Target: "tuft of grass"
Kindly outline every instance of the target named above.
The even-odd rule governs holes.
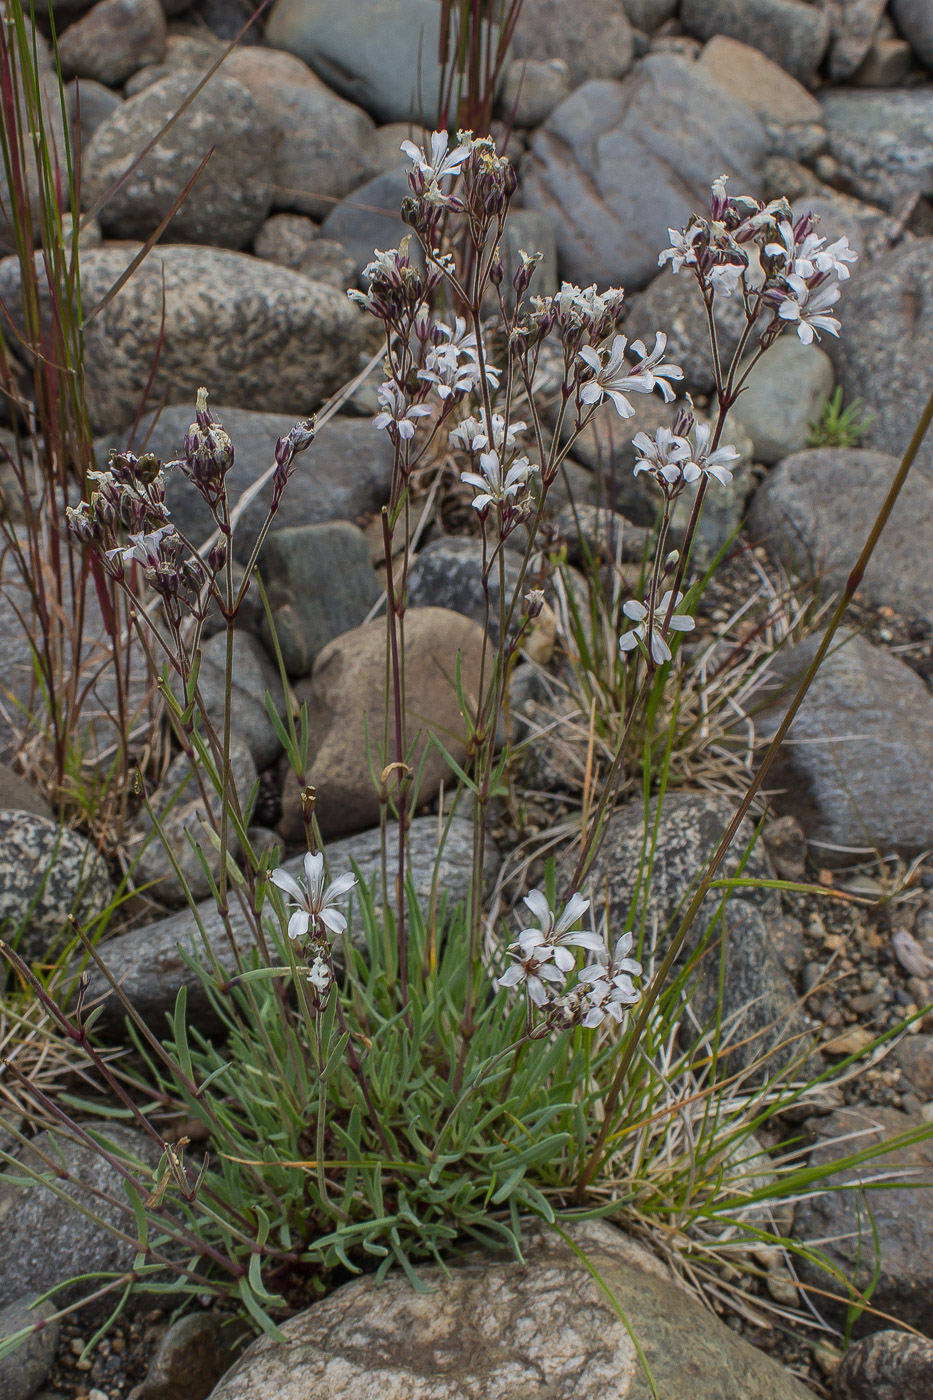
[[[808,446],[813,447],[857,447],[874,420],[874,415],[869,412],[863,412],[862,400],[856,399],[843,408],[843,389],[838,385],[824,403],[818,419],[811,421],[809,425]]]

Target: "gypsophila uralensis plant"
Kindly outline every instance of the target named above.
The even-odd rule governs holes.
[[[638,933],[598,921],[582,888],[646,705],[677,677],[680,639],[693,628],[689,556],[707,490],[728,490],[737,453],[724,436],[729,412],[752,369],[782,334],[837,334],[833,308],[853,257],[844,240],[829,243],[784,202],[730,196],[717,180],[709,212],[672,236],[659,261],[693,280],[708,317],[716,396],[708,419],[681,403],[671,428],[635,437],[636,471],[655,484],[660,520],[640,596],[627,599],[613,662],[630,676],[615,754],[580,841],[575,868],[559,890],[553,865],[491,950],[483,935],[485,856],[491,801],[504,790],[509,754],[497,740],[511,675],[545,606],[552,580],[539,539],[551,492],[577,439],[599,413],[630,420],[638,394],[673,400],[682,371],[667,361],[665,333],[631,344],[620,330],[623,290],[565,285],[553,297],[532,294],[538,254],[523,252],[509,287],[499,252],[517,176],[489,138],[435,132],[425,147],[404,143],[412,167],[403,216],[411,232],[398,248],[376,252],[353,299],[385,330],[385,374],[372,427],[393,444],[392,485],[381,519],[386,566],[387,708],[382,734],[369,736],[383,816],[383,878],[367,884],[358,871],[329,871],[317,838],[306,720],[270,712],[302,790],[308,853],[285,867],[249,842],[250,796],[235,792],[229,769],[234,631],[263,541],[314,426],[303,421],[273,448],[269,514],[241,578],[233,574],[234,513],[226,486],[235,448],[201,395],[182,458],[171,464],[117,452],[70,517],[71,530],[133,602],[179,745],[191,758],[204,792],[223,796],[211,850],[200,850],[227,940],[210,939],[192,898],[203,947],[184,956],[201,1004],[224,1034],[210,1037],[180,994],[168,1035],[160,1040],[111,978],[147,1070],[116,1072],[97,1048],[83,982],[74,1009],[59,1008],[14,952],[6,955],[73,1044],[83,1049],[123,1115],[155,1140],[163,1157],[154,1183],[125,1165],[124,1228],[139,1245],[134,1266],[104,1285],[232,1294],[274,1335],[276,1317],[304,1298],[316,1270],[400,1264],[418,1287],[416,1259],[440,1255],[463,1236],[519,1250],[524,1212],[552,1221],[564,1210],[630,1210],[647,1201],[679,1232],[686,1215],[668,1191],[691,1201],[703,1176],[681,1151],[648,1152],[658,1121],[692,1124],[686,1137],[721,1162],[721,1120],[734,1138],[800,1088],[749,1091],[724,1115],[706,1112],[708,1084],[680,1105],[669,1079],[688,972],[669,974],[716,867],[714,861],[665,955]],[[442,889],[419,894],[409,863],[409,834],[418,783],[406,714],[405,634],[414,486],[438,445],[455,463],[479,527],[487,646],[477,676],[454,678],[469,739],[465,763],[449,762],[457,796],[439,814],[440,843],[460,807],[472,816],[472,868],[466,907],[451,908]],[[226,706],[219,726],[208,714],[198,684],[201,633],[211,606],[226,627]],[[214,537],[203,546],[185,537],[169,517],[165,472],[184,472],[212,511]],[[151,1100],[203,1125],[211,1153],[191,1161],[139,1105]],[[746,324],[735,355],[723,362],[717,348],[715,302],[738,297]],[[673,509],[688,488],[694,497],[681,549],[668,548]],[[546,416],[535,383],[548,364],[557,366],[556,403]],[[48,1100],[48,1116],[85,1140],[64,1107]],[[691,1206],[699,1219],[715,1207],[714,1193]],[[106,958],[89,944],[89,953],[106,976]]]

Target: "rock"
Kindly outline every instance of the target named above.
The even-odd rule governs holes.
[[[590,80],[623,78],[632,66],[634,55],[632,29],[624,9],[614,0],[575,0],[571,19],[564,0],[524,0],[513,33],[513,47],[517,58],[541,61],[558,58],[568,65],[570,90],[575,89]]]
[[[5,936],[28,962],[44,957],[63,936],[66,943],[72,936],[67,917],[72,913],[86,929],[107,907],[113,896],[109,875],[103,859],[83,836],[43,817],[18,810],[0,811],[0,918],[11,921]]]
[[[100,946],[107,968],[147,1023],[162,1030],[165,1016],[173,1010],[180,986],[186,986],[189,1023],[204,1028],[218,1021],[198,976],[180,956],[179,946],[200,957],[204,952],[195,919],[187,909],[121,935]],[[472,822],[455,816],[438,860],[438,817],[431,815],[413,819],[409,832],[410,869],[417,894],[426,908],[437,872],[437,889],[447,892],[450,910],[466,899],[470,887],[472,852]],[[382,875],[382,836],[378,828],[327,845],[327,857],[332,878],[356,865],[368,886]],[[198,907],[198,919],[221,967],[233,970],[229,942],[213,898]],[[103,975],[97,970],[91,971],[88,997],[106,997],[104,1016],[109,1027],[122,1022],[123,1012]],[[230,926],[238,950],[245,957],[254,946],[252,932],[237,901],[231,901]],[[487,844],[486,868],[494,878],[499,862],[492,842]],[[391,821],[387,828],[387,849],[395,850],[398,829]],[[284,863],[284,868],[294,875],[301,874],[303,856]]]
[[[830,41],[828,61],[829,76],[836,81],[851,76],[859,67],[871,48],[886,8],[886,0],[824,0],[830,23]]]
[[[105,234],[117,239],[147,238],[165,217],[209,150],[210,159],[168,227],[169,236],[177,241],[242,249],[252,242],[268,212],[272,196],[268,133],[256,102],[243,85],[217,73],[118,190],[104,204],[99,214]],[[178,109],[193,88],[192,76],[183,72],[167,76],[127,102],[98,127],[84,155],[83,198],[86,209],[93,206],[125,171],[151,138]]]
[[[547,213],[553,225],[563,276],[578,283],[623,283],[628,290],[639,290],[657,274],[659,251],[668,244],[668,227],[683,227],[692,211],[707,208],[710,181],[723,172],[731,173],[738,187],[753,193],[760,187],[768,140],[759,121],[745,103],[728,96],[695,65],[664,54],[651,54],[623,81],[588,82],[557,108],[535,135],[521,171],[525,205]]]
[[[907,42],[896,37],[875,39],[858,69],[851,77],[851,83],[866,87],[889,88],[901,86],[912,68],[911,48]]]
[[[930,1194],[924,1187],[933,1166],[933,1142],[927,1139],[888,1152],[859,1166],[831,1174],[824,1181],[828,1188],[798,1202],[795,1213],[795,1236],[804,1241],[815,1240],[818,1251],[862,1290],[869,1290],[873,1307],[927,1333],[933,1325],[933,1274],[927,1242],[932,1227]],[[837,1110],[813,1125],[819,1136],[808,1163],[812,1167],[823,1166],[921,1126],[919,1121],[891,1108],[860,1105]],[[797,1268],[804,1281],[836,1294],[845,1292],[839,1283],[830,1284],[821,1267],[798,1255]],[[819,1305],[824,1315],[841,1324],[845,1317],[845,1305],[823,1296]],[[890,1187],[859,1190],[859,1184],[893,1172],[897,1178]],[[855,1323],[856,1334],[871,1330],[878,1324],[872,1314],[863,1314]],[[853,1189],[837,1189],[845,1182]]]
[[[89,79],[79,79],[68,84],[65,91],[69,125],[73,132],[77,126],[82,152],[98,127],[123,105],[122,97],[100,83]]]
[[[96,431],[111,432],[134,421],[150,375],[161,327],[164,288],[165,332],[150,394],[152,399],[193,405],[198,387],[205,385],[232,406],[263,404],[265,412],[304,416],[356,369],[364,324],[345,295],[292,272],[228,250],[159,244],[136,270],[130,281],[84,329],[85,381],[89,414]],[[122,244],[87,250],[81,258],[84,307],[93,307],[103,298],[139,250],[138,244]],[[20,270],[14,259],[0,263],[0,295],[8,308],[17,304]]]
[[[641,563],[645,558],[654,533],[643,527],[634,526],[620,513],[609,509],[587,504],[576,504],[572,510],[569,504],[561,507],[554,517],[553,525],[565,541],[568,563],[580,566],[585,561],[584,544],[592,557],[603,560],[614,560],[619,550],[622,562]]]
[[[892,250],[872,264],[871,276],[857,279],[844,303],[844,323],[838,344],[829,347],[846,404],[860,398],[865,410],[875,416],[863,435],[862,445],[897,455],[905,450],[928,397],[929,383],[924,366],[933,346],[933,238],[923,238]],[[913,469],[933,477],[933,443],[929,437],[920,447]]]
[[[694,394],[711,394],[715,387],[707,318],[695,279],[691,276],[672,275],[667,268],[629,301],[625,330],[630,340],[641,339],[651,345],[658,329],[668,335],[665,358],[681,366],[684,372],[683,389]],[[716,297],[714,311],[721,362],[727,367],[738,346],[746,321],[739,296],[727,298]]]
[[[58,42],[58,52],[63,74],[66,78],[76,76],[94,80],[111,87],[118,87],[140,67],[160,61],[164,55],[166,36],[166,17],[159,0],[100,0],[85,16],[62,33]]]
[[[854,195],[896,213],[912,195],[933,196],[933,86],[879,91],[856,87],[828,89],[822,103],[830,153],[843,169],[845,185]]]
[[[622,6],[633,26],[646,33],[651,33],[675,15],[678,7],[678,0],[622,0]]]
[[[906,38],[920,61],[928,69],[933,69],[933,14],[924,0],[890,0],[890,13],[902,35]]]
[[[917,1095],[925,1103],[933,1098],[933,1035],[927,1034],[906,1035],[898,1042],[893,1053],[893,1058]]]
[[[273,204],[276,209],[294,210],[320,220],[332,210],[335,201],[363,184],[375,171],[367,155],[375,125],[364,111],[335,95],[301,60],[277,50],[253,47],[233,52],[221,71],[243,84],[252,93],[272,140],[272,166]]]
[[[442,72],[438,60],[441,12],[436,0],[347,0],[337,9],[330,0],[277,0],[270,14],[265,39],[272,47],[286,50],[304,59],[333,90],[365,109],[380,122],[408,121],[433,125],[440,107]]]
[[[256,237],[254,244],[254,252],[256,256],[296,271],[303,271],[302,265],[311,252],[317,237],[317,226],[309,217],[294,213],[278,213],[270,216],[263,225]]]
[[[466,1396],[525,1397],[537,1393],[552,1400],[640,1397],[649,1393],[627,1323],[643,1350],[660,1395],[705,1400],[753,1394],[760,1400],[806,1400],[806,1391],[784,1370],[723,1325],[648,1252],[604,1221],[569,1227],[575,1244],[592,1266],[603,1288],[588,1273],[585,1265],[555,1233],[529,1225],[523,1267],[510,1259],[474,1252],[443,1271],[435,1265],[418,1267],[429,1293],[418,1294],[400,1272],[392,1272],[381,1286],[364,1275],[282,1325],[289,1347],[262,1339],[254,1343],[216,1390],[211,1400],[333,1400],[351,1394],[360,1400],[396,1396],[412,1400],[456,1400]]]
[[[69,139],[67,127],[62,118],[61,98],[56,74],[49,71],[48,62],[40,45],[38,69],[23,73],[17,56],[7,60],[11,77],[6,80],[20,85],[28,84],[39,104],[50,149],[63,168],[66,162]],[[23,177],[28,194],[34,241],[38,243],[41,224],[40,186],[45,189],[44,178],[38,172],[32,142],[27,139],[25,146]],[[15,253],[17,246],[13,223],[12,202],[7,176],[7,160],[0,162],[0,258]],[[16,110],[22,114],[22,96]],[[9,123],[9,117],[5,112],[4,122]],[[11,92],[8,101],[14,100]]]
[[[281,745],[266,708],[265,695],[268,691],[280,717],[284,716],[286,704],[278,671],[260,642],[248,632],[242,630],[235,632],[232,708],[232,732],[251,752],[257,771],[262,771],[276,761],[281,751]],[[226,640],[226,634],[221,631],[202,643],[198,685],[206,710],[220,735],[223,722]],[[175,692],[180,683],[173,677],[172,687]]]
[[[62,1135],[42,1131],[18,1155],[22,1164],[38,1172],[56,1170],[56,1194],[44,1186],[8,1184],[5,1176],[23,1174],[14,1167],[0,1175],[0,1217],[4,1242],[0,1263],[0,1308],[30,1293],[40,1293],[82,1274],[112,1271],[118,1273],[131,1269],[136,1250],[73,1206],[75,1199],[115,1229],[135,1235],[135,1226],[126,1227],[124,1177],[93,1150]],[[91,1126],[118,1149],[144,1189],[151,1188],[160,1153],[149,1138],[125,1126],[98,1120]],[[55,1294],[56,1308],[92,1291],[95,1283],[85,1281]]]
[[[51,807],[45,798],[36,787],[5,764],[0,764],[0,811],[24,811],[48,820],[53,820],[54,815]]]
[[[507,70],[500,104],[502,113],[506,119],[514,118],[516,126],[527,128],[539,125],[561,101],[570,95],[571,89],[568,65],[562,57],[545,59],[515,59]]]
[[[45,1380],[52,1366],[59,1340],[60,1325],[57,1320],[51,1320],[57,1309],[53,1299],[36,1303],[36,1296],[26,1296],[0,1308],[0,1339],[7,1339],[23,1328],[44,1323],[42,1330],[34,1333],[13,1352],[0,1359],[0,1400],[28,1400]]]
[[[771,820],[764,826],[763,837],[768,855],[779,878],[788,881],[801,882],[806,876],[806,836],[800,824],[792,815]]]
[[[197,0],[193,8],[196,19],[204,23],[213,34],[223,41],[228,42],[238,37],[246,29],[239,41],[240,45],[259,45],[262,35],[262,20],[255,22],[257,7],[248,0]],[[250,20],[255,21],[245,28]]]
[[[172,1324],[157,1347],[144,1380],[130,1392],[129,1400],[205,1400],[232,1364],[249,1334],[243,1322],[231,1315],[210,1312],[188,1313]]]
[[[290,267],[317,282],[332,286],[344,292],[357,284],[357,265],[355,260],[340,243],[330,239],[320,238],[304,241],[298,229],[277,230],[270,236],[265,232],[276,219],[299,220],[314,227],[309,220],[300,215],[282,214],[267,222],[256,241],[255,251],[257,255]]]
[[[353,518],[360,513],[377,511],[389,500],[394,452],[386,434],[374,431],[370,422],[337,415],[325,426],[306,453],[298,458],[296,471],[287,484],[281,509],[274,518],[270,534],[289,527]],[[226,478],[231,499],[235,502],[273,462],[276,439],[288,433],[296,420],[291,416],[211,404],[212,415],[225,427],[235,445],[235,461]],[[179,457],[193,413],[193,397],[189,404],[166,407],[153,426],[152,419],[144,419],[136,438],[137,451],[141,443],[166,462]],[[213,529],[209,511],[189,479],[179,472],[172,472],[167,480],[167,499],[173,521],[186,536],[201,543]],[[235,531],[234,555],[245,564],[268,512],[271,488],[266,488],[246,510]],[[104,463],[108,447],[123,449],[130,445],[126,433],[98,440],[95,446],[98,463]]]
[[[204,780],[218,827],[210,825],[204,800],[187,755],[181,753],[176,756],[150,800],[161,830],[160,836],[147,812],[141,812],[135,824],[136,842],[130,845],[131,857],[138,842],[150,837],[133,870],[135,885],[156,881],[155,898],[170,906],[185,905],[188,896],[179,881],[162,840],[167,841],[193,898],[201,901],[210,895],[211,887],[186,832],[200,846],[215,880],[219,879],[220,863],[219,851],[212,846],[208,833],[219,829],[222,802],[205,775]],[[246,744],[234,737],[231,747],[231,782],[245,816],[257,775],[256,766]],[[242,849],[232,825],[230,831],[230,856],[235,861],[239,861]]]
[[[822,448],[796,453],[770,471],[754,497],[748,521],[751,538],[764,543],[771,556],[804,577],[819,577],[830,591],[841,591],[876,518],[898,467],[897,459],[881,452],[844,448]],[[910,474],[885,528],[858,591],[875,605],[891,607],[909,619],[933,619],[933,581],[919,542],[933,537],[933,481],[927,476]]]
[[[927,1400],[933,1385],[933,1341],[897,1330],[886,1330],[871,1334],[850,1347],[833,1377],[833,1400]]]
[[[308,703],[310,741],[308,775],[317,792],[315,814],[325,838],[366,829],[378,822],[381,808],[370,766],[369,745],[377,773],[386,699],[386,622],[380,618],[335,638],[317,656],[311,681],[299,683],[295,694]],[[433,746],[427,748],[427,733],[434,733],[458,764],[466,760],[466,732],[457,697],[456,670],[459,656],[466,702],[474,706],[480,697],[475,693],[485,639],[482,627],[471,619],[458,617],[442,607],[409,607],[405,615],[405,665],[407,742],[414,750],[408,762],[420,776],[416,805],[422,805],[435,799],[442,782],[453,779],[445,759]],[[298,785],[287,780],[283,792],[280,831],[290,843],[303,840],[303,823]],[[393,762],[394,748],[382,762]],[[423,770],[418,767],[427,749]],[[393,732],[392,706],[389,733]]]
[[[822,110],[819,102],[804,86],[758,48],[717,33],[704,47],[698,63],[705,74],[732,96],[740,99],[753,109],[763,123],[773,122],[781,127],[800,123],[822,123]]]
[[[688,31],[705,40],[724,35],[756,47],[802,83],[811,83],[829,42],[830,27],[827,15],[817,6],[792,0],[682,0],[681,21]]]
[[[400,218],[401,203],[411,193],[408,181],[409,162],[403,163],[401,158],[396,168],[377,176],[356,190],[351,197],[337,204],[323,221],[320,230],[322,237],[340,243],[354,260],[358,274],[372,260],[375,249],[386,249],[397,247],[401,239],[411,233]],[[412,238],[411,253],[416,254],[416,240]]]
[[[485,597],[482,581],[482,542],[477,538],[452,536],[436,539],[421,550],[411,566],[408,581],[408,605],[415,608],[449,609],[483,625],[485,618]],[[497,647],[499,634],[499,595],[498,569],[494,566],[489,581],[490,602],[489,635],[491,644]],[[517,561],[506,555],[506,607],[510,604],[519,576]]]
[[[933,845],[933,813],[925,786],[916,779],[933,765],[933,699],[922,680],[899,658],[872,646],[865,638],[841,630],[816,677],[768,777],[777,811],[798,816],[821,866],[845,864],[871,851],[912,855]],[[756,734],[764,742],[772,735],[820,640],[817,633],[777,655],[758,691],[745,702],[755,712]]]
[[[293,676],[308,675],[318,654],[330,640],[361,625],[382,591],[370,561],[368,545],[362,531],[346,521],[284,528],[269,539],[265,547],[263,571],[275,630],[287,672]]]
[[[753,442],[755,460],[770,465],[806,447],[811,423],[819,419],[823,405],[832,392],[834,384],[833,364],[828,355],[818,345],[803,345],[794,333],[785,333],[749,373],[746,385],[731,412],[729,426],[737,419],[745,428]]]

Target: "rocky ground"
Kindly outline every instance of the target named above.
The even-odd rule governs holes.
[[[847,236],[861,259],[842,295],[840,341],[782,340],[735,409],[742,469],[705,518],[696,556],[702,564],[741,527],[740,542],[703,597],[695,645],[727,647],[737,666],[783,643],[721,743],[740,755],[752,715],[759,741],[777,727],[785,684],[805,667],[819,634],[819,610],[844,584],[928,394],[933,326],[933,8],[914,0],[526,0],[498,104],[498,135],[507,140],[521,177],[506,259],[533,245],[543,252],[537,291],[556,291],[559,278],[626,286],[630,337],[661,326],[698,409],[712,392],[703,322],[686,279],[658,276],[657,250],[725,170],[737,188],[819,213],[822,233]],[[86,333],[87,404],[100,449],[127,447],[164,314],[164,339],[150,399],[167,405],[135,432],[161,458],[177,456],[200,384],[236,445],[235,497],[266,470],[273,441],[337,390],[378,348],[347,296],[373,251],[398,243],[407,167],[398,146],[437,109],[438,0],[279,0],[81,235],[85,303],[97,302],[159,224],[211,145],[214,155],[163,239]],[[830,899],[788,892],[734,899],[728,919],[730,1011],[815,1032],[822,1064],[838,1064],[911,1016],[910,1029],[849,1073],[834,1103],[793,1130],[816,1163],[847,1133],[888,1133],[933,1121],[933,663],[933,438],[928,438],[850,612],[848,640],[821,671],[774,773],[758,873],[822,885]],[[519,1395],[647,1394],[626,1333],[564,1247],[538,1240],[528,1270],[469,1262],[427,1304],[391,1285],[349,1284],[295,1319],[289,1360],[261,1342],[226,1377],[236,1330],[208,1309],[174,1323],[169,1307],[130,1314],[84,1357],[93,1330],[79,1321],[41,1333],[27,1355],[0,1362],[0,1400],[56,1400],[204,1400],[266,1400],[293,1395]],[[392,445],[372,428],[373,386],[364,386],[322,432],[266,543],[262,568],[293,694],[309,706],[320,819],[334,867],[376,868],[378,808],[365,759],[364,717],[382,716],[381,544],[373,527],[391,484]],[[933,1346],[898,1330],[878,1330],[840,1360],[843,1317],[822,1302],[812,1329],[763,1315],[754,1299],[800,1306],[796,1283],[822,1284],[786,1260],[745,1285],[746,1312],[708,1293],[717,1322],[646,1252],[600,1224],[590,1240],[633,1309],[664,1396],[923,1400],[933,1393]],[[61,142],[81,140],[84,208],[89,209],[193,88],[250,14],[245,0],[53,0],[69,103],[63,126],[50,66],[42,76],[43,101]],[[456,758],[465,754],[455,696],[436,676],[482,648],[479,544],[453,461],[432,501],[410,585],[408,688]],[[13,766],[0,769],[0,916],[23,922],[28,957],[50,956],[68,910],[87,920],[109,903],[118,876],[77,831],[65,831]],[[264,617],[254,608],[237,635],[234,718],[237,787],[262,780],[257,836],[292,858],[302,842],[301,812],[262,693],[281,694]],[[28,1297],[84,1269],[108,1267],[107,1238],[78,1230],[65,1206],[0,1182],[0,1336]],[[112,922],[105,956],[138,1006],[158,1024],[187,975],[176,945],[192,928],[165,857],[150,845],[137,876],[156,883]],[[873,1301],[883,1314],[929,1336],[933,1320],[928,1142],[899,1155],[903,1184],[874,1198],[880,1255]],[[662,925],[728,820],[739,769],[714,782],[707,757],[699,786],[684,759],[663,817],[653,901]],[[648,493],[631,475],[631,435],[672,421],[674,407],[645,402],[622,441],[584,435],[567,470],[578,504],[619,511],[635,561],[655,522]],[[579,811],[578,713],[564,706],[557,737],[515,775],[525,824],[499,823],[505,881],[519,844]],[[797,1203],[794,1234],[827,1240],[841,1269],[870,1283],[875,1259],[853,1254],[859,1196],[852,1190]],[[570,643],[550,614],[515,698],[530,732],[560,680]],[[623,910],[627,862],[644,829],[638,803],[616,813],[602,859],[604,899]],[[833,388],[864,406],[860,442],[810,439]],[[28,660],[5,585],[0,661],[10,695],[26,695]],[[455,822],[440,881],[454,901],[468,882],[470,829]],[[170,480],[172,516],[197,539],[208,519],[188,481]],[[437,819],[425,814],[413,827],[415,881],[429,888]],[[205,643],[200,684],[216,714],[223,708],[220,635]],[[201,878],[182,833],[198,813],[196,801],[174,806],[169,829],[190,878]],[[0,221],[0,298],[16,307],[19,267]],[[573,564],[581,559],[572,516],[564,509],[553,525]],[[545,1355],[520,1332],[529,1309],[544,1317]],[[427,762],[421,795],[429,806],[445,774],[436,755]],[[176,758],[153,801],[166,805],[186,774]],[[247,510],[237,548],[245,560],[264,512]],[[2,723],[0,757],[15,759],[16,726]],[[729,621],[766,578],[769,588],[734,628]],[[131,859],[148,834],[140,817],[124,852]],[[411,1340],[432,1321],[433,1355]],[[725,348],[738,334],[726,314],[718,330]],[[218,930],[203,880],[207,936]],[[586,517],[599,541],[606,517]]]

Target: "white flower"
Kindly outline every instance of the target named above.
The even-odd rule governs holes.
[[[356,876],[351,873],[341,875],[324,887],[324,858],[322,853],[308,854],[303,858],[304,880],[303,885],[282,868],[271,871],[270,878],[272,883],[290,897],[290,905],[294,911],[290,916],[287,931],[290,939],[301,939],[310,932],[319,934],[322,928],[335,935],[343,933],[347,926],[346,917],[335,905],[336,900],[350,891],[356,885]]]
[[[709,272],[709,281],[714,290],[727,297],[731,296],[737,287],[745,270],[744,266],[731,262],[727,262],[714,265]]]
[[[532,947],[522,947],[517,953],[510,951],[514,959],[513,963],[498,980],[501,986],[516,986],[523,982],[530,1001],[538,1007],[542,1006],[550,999],[545,982],[563,986],[565,975],[551,961],[553,950],[542,946]]]
[[[472,416],[463,420],[449,435],[449,441],[452,448],[476,453],[485,449],[489,446],[488,436],[483,422]],[[491,418],[493,441],[492,446],[500,453],[504,446],[508,451],[513,447],[515,438],[526,430],[526,423],[522,420],[510,422],[506,432],[504,415],[493,413]]]
[[[431,151],[428,157],[423,147],[419,147],[409,140],[402,142],[400,149],[410,159],[430,184],[435,184],[445,177],[458,174],[462,166],[470,157],[472,150],[471,142],[457,146],[453,151],[448,152],[449,138],[448,131],[434,131],[431,137]]]
[[[641,975],[642,967],[638,961],[629,957],[634,941],[633,934],[629,930],[618,939],[611,959],[608,964],[598,961],[584,969],[580,974],[579,982],[591,985],[586,1000],[588,1009],[583,1021],[583,1026],[594,1027],[602,1023],[607,1015],[617,1022],[621,1022],[626,1007],[635,1004],[640,998],[630,978]]]
[[[704,231],[703,223],[697,223],[685,230],[667,229],[672,245],[660,253],[657,264],[662,268],[669,260],[673,274],[677,274],[684,265],[694,265],[696,261],[696,251],[694,246],[698,238]]]
[[[372,420],[374,429],[380,430],[393,428],[400,438],[409,439],[413,437],[417,418],[431,414],[431,408],[424,404],[418,404],[407,407],[405,395],[393,381],[387,381],[382,384],[377,392],[377,397],[384,410]]]
[[[659,332],[656,338],[654,351],[648,355],[642,342],[634,342],[631,349],[642,358],[640,364],[632,369],[623,358],[628,339],[623,335],[615,335],[609,349],[598,350],[589,345],[579,351],[579,356],[594,372],[595,377],[587,382],[580,391],[580,401],[589,404],[599,404],[607,397],[612,401],[620,417],[624,419],[634,415],[634,410],[626,395],[630,393],[650,393],[656,385],[661,388],[665,400],[670,401],[675,396],[667,383],[668,378],[682,379],[682,371],[678,366],[659,364],[667,338]]]
[[[515,459],[504,475],[498,451],[489,451],[481,454],[479,459],[482,475],[472,472],[461,473],[461,480],[477,489],[478,493],[471,504],[480,512],[494,503],[503,503],[517,495],[519,488],[526,484],[530,475],[539,470],[526,456]]]
[[[317,955],[313,960],[307,974],[307,980],[320,996],[324,996],[329,989],[331,980],[330,970],[323,957]]]
[[[456,363],[462,355],[466,355],[473,360],[477,359],[477,344],[475,334],[468,330],[465,318],[457,316],[453,329],[441,322],[437,322],[436,327],[446,338],[445,344],[434,348],[433,353],[442,358],[452,358]]]
[[[427,358],[428,368],[418,371],[418,379],[432,384],[441,399],[447,399],[456,394],[468,394],[480,380],[480,369],[474,361],[460,366],[456,360],[442,353],[430,352]]]
[[[666,334],[657,331],[653,350],[648,353],[643,342],[639,340],[632,343],[631,350],[640,357],[640,362],[635,368],[635,375],[648,380],[648,389],[660,388],[664,402],[673,402],[675,395],[667,379],[681,380],[683,376],[682,368],[673,364],[662,363],[667,341]]]
[[[693,444],[687,461],[683,465],[684,479],[688,482],[696,481],[702,475],[714,477],[722,484],[731,482],[733,474],[727,464],[740,458],[740,454],[733,445],[723,445],[710,452],[709,445],[712,430],[709,422],[696,422],[692,430]]]
[[[573,929],[589,906],[589,902],[577,893],[572,895],[558,919],[541,890],[533,889],[523,901],[538,921],[538,925],[521,931],[516,942],[510,945],[509,952],[526,955],[535,949],[545,948],[551,950],[555,964],[564,974],[573,968],[575,960],[569,948],[579,947],[598,952],[604,948],[603,940],[597,933]]]
[[[817,270],[821,272],[834,271],[839,280],[848,280],[850,273],[846,264],[856,262],[859,256],[850,246],[846,236],[842,236],[834,242],[816,251],[813,257]]]
[[[840,292],[838,284],[830,281],[821,283],[814,290],[795,272],[785,278],[787,291],[780,301],[778,312],[780,319],[797,323],[797,334],[802,343],[811,344],[820,329],[838,337],[840,327],[838,319],[825,313],[839,300]]]
[[[683,474],[683,464],[691,457],[691,445],[687,439],[674,433],[669,427],[659,427],[653,437],[641,431],[631,440],[637,456],[634,474],[649,472],[672,485],[679,482]]]
[[[634,649],[640,644],[644,644],[650,629],[651,638],[650,647],[652,658],[657,666],[671,659],[672,653],[661,631],[673,595],[669,589],[661,598],[654,615],[654,624],[650,626],[649,608],[635,600],[628,601],[623,607],[623,613],[638,625],[620,638],[619,645],[622,654]],[[696,624],[691,616],[673,614],[668,625],[671,630],[684,632],[692,630]],[[683,595],[677,593],[674,608],[680,605]]]
[[[106,557],[111,560],[118,557],[124,565],[135,560],[147,568],[156,569],[162,561],[162,543],[164,539],[174,536],[176,532],[174,525],[169,524],[149,533],[129,534],[130,543],[129,547],[119,547],[106,552]]]

